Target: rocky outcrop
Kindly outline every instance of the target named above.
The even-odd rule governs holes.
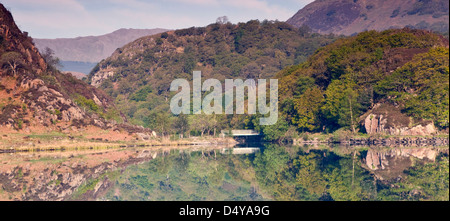
[[[114,76],[114,72],[115,73],[113,69],[109,69],[105,70],[100,70],[99,72],[92,76],[91,81],[91,85],[97,87],[98,87],[102,84],[104,80],[108,79],[110,77]]]
[[[364,115],[361,123],[367,134],[373,135],[378,134],[393,135],[397,135],[404,136],[402,135],[419,136],[427,136],[434,135],[438,132],[432,121],[425,122],[427,121],[420,122],[420,124],[415,126],[410,126],[413,122],[409,117],[400,112],[398,108],[392,105],[388,104],[377,104],[374,108]]]
[[[3,104],[4,100],[8,101],[0,111],[0,125],[19,130],[24,128],[54,125],[61,122],[66,127],[70,125],[78,128],[86,126],[96,126],[102,129],[109,128],[119,128],[131,133],[139,132],[151,134],[151,131],[130,125],[119,125],[115,120],[107,120],[105,116],[109,115],[110,119],[127,122],[127,118],[116,109],[112,99],[102,91],[68,74],[64,74],[49,66],[34,45],[33,40],[24,32],[17,27],[10,12],[0,3],[0,57],[7,53],[13,53],[20,64],[20,68],[13,71],[7,69],[0,65],[0,95]]]
[[[379,115],[369,114],[364,121],[364,126],[367,133],[371,135],[377,134],[398,135],[424,136],[434,135],[438,132],[433,122],[431,122],[424,126],[420,125],[415,126],[411,128],[404,125],[395,126],[391,127],[386,127],[387,123],[387,117],[381,114]]]

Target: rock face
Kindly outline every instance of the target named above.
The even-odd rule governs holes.
[[[286,22],[292,25],[298,27],[305,25],[309,27],[315,32],[325,34],[331,33],[349,35],[367,30],[375,30],[380,31],[392,28],[414,27],[420,29],[427,29],[442,32],[447,32],[449,25],[449,2],[445,0],[362,0],[316,0],[300,10],[291,18]]]
[[[5,65],[0,65],[0,99],[5,108],[0,108],[0,127],[4,126],[18,130],[32,126],[42,126],[46,127],[60,123],[80,127],[93,125],[102,128],[121,128],[129,131],[150,133],[152,132],[139,127],[118,125],[116,121],[105,119],[105,115],[112,113],[111,118],[127,122],[125,116],[116,109],[112,99],[104,92],[70,75],[62,73],[48,65],[35,46],[31,38],[17,27],[10,12],[0,3],[0,59],[5,55],[12,54],[16,55],[15,62],[20,63],[14,71]]]
[[[410,118],[400,112],[397,107],[389,104],[378,104],[370,111],[363,116],[362,124],[368,134],[372,135],[376,134],[395,135],[427,136],[436,134],[437,130],[432,121],[426,122],[421,122],[421,124],[414,126],[410,126],[412,123]]]

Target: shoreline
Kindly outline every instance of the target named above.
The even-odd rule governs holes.
[[[351,137],[347,137],[343,139],[334,139],[333,137],[329,137],[325,139],[316,137],[312,139],[306,139],[302,138],[292,139],[292,143],[295,145],[312,144],[334,144],[349,145],[351,146],[356,145],[379,146],[417,146],[449,146],[449,135],[446,136],[401,136],[379,137],[356,137],[358,136]]]
[[[6,146],[0,146],[0,154],[4,153],[27,152],[54,151],[84,150],[101,149],[111,149],[145,147],[175,147],[173,146],[186,147],[211,146],[234,146],[238,144],[238,142],[231,138],[202,138],[198,139],[194,138],[185,138],[187,139],[174,140],[176,141],[165,139],[159,140],[137,141],[97,141],[89,140],[91,141],[80,140],[62,140],[59,142],[40,143],[30,142],[28,144],[24,143],[17,143]]]

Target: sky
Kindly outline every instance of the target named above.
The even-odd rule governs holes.
[[[106,34],[121,28],[154,28],[177,29],[192,27],[202,27],[215,22],[218,17],[227,16],[232,23],[244,22],[254,19],[265,20],[263,19],[285,21],[313,0],[0,0],[3,5],[12,12],[15,21],[22,31],[27,31],[32,38],[72,38],[82,36],[93,36]]]

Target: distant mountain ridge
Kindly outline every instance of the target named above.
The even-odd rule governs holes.
[[[34,43],[39,50],[42,51],[47,47],[53,49],[56,57],[63,61],[72,61],[96,63],[109,56],[118,48],[141,37],[161,33],[168,30],[158,28],[156,29],[120,29],[111,33],[99,36],[91,36],[72,38],[44,39],[34,39]]]
[[[306,26],[310,27],[315,32],[325,34],[333,33],[338,34],[350,35],[369,30],[375,30],[380,31],[393,28],[399,28],[408,27],[420,29],[425,29],[444,33],[449,31],[449,4],[448,0],[316,0],[297,12],[294,16],[287,20],[287,23],[297,27]]]

